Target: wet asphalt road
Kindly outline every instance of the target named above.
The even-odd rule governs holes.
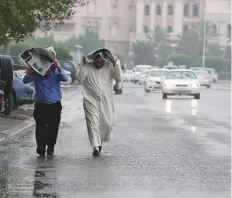
[[[102,157],[97,158],[91,157],[92,152],[87,135],[81,99],[79,90],[73,92],[63,102],[63,116],[55,156],[48,158],[38,158],[35,152],[34,127],[30,128],[20,135],[15,136],[0,144],[0,197],[19,198],[35,197],[82,198],[102,197],[122,198],[174,198],[178,197],[195,198],[230,198],[230,171],[230,147],[231,143],[230,128],[230,90],[222,90],[214,89],[210,90],[202,89],[201,100],[197,101],[189,97],[184,98],[172,97],[167,100],[161,100],[161,93],[155,93],[145,94],[142,88],[134,85],[126,85],[123,95],[116,96],[117,124],[112,134],[110,144],[103,145]]]

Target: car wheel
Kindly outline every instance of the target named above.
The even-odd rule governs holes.
[[[4,89],[4,94],[6,98],[9,98],[12,93],[13,76],[13,63],[11,58],[6,56],[0,56],[0,72],[1,70],[0,76],[0,80],[5,81],[6,83],[6,85]]]
[[[207,85],[207,87],[206,85],[207,89],[211,88],[211,85]]]
[[[167,99],[167,94],[163,93],[163,99]]]
[[[10,94],[8,98],[5,99],[6,104],[5,102],[6,108],[4,112],[5,115],[11,115],[9,114],[13,111],[14,105],[14,100],[12,94]]]
[[[200,99],[200,93],[194,95],[194,99]]]

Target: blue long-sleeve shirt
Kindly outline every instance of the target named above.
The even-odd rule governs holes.
[[[62,96],[61,89],[61,81],[65,82],[68,81],[68,77],[66,73],[62,70],[60,73],[57,69],[54,69],[51,74],[50,76],[43,76],[35,74],[31,74],[31,75],[28,74],[24,76],[23,81],[26,84],[32,82],[34,82],[35,86],[35,99],[37,103],[41,103],[48,104],[55,103],[61,100]]]

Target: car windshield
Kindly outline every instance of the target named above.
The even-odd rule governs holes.
[[[151,70],[150,72],[150,76],[158,77],[165,76],[167,73],[167,71],[163,70]]]
[[[206,70],[194,70],[195,74],[198,75],[208,75],[210,73]]]
[[[190,71],[172,71],[174,72],[169,72],[167,75],[167,79],[197,79],[197,78],[194,72]]]
[[[138,67],[137,69],[136,67],[136,72],[142,72],[146,70],[149,70],[151,68],[149,67]]]

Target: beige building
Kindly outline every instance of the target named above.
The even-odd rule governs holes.
[[[205,3],[207,3],[207,19],[214,21],[220,29],[221,36],[217,37],[218,41],[223,42],[225,31],[225,26],[229,23],[227,11],[229,7],[228,4],[229,0],[91,0],[87,6],[76,8],[76,13],[72,20],[64,22],[64,25],[59,25],[51,27],[51,30],[46,33],[48,35],[52,35],[58,40],[66,40],[73,36],[77,37],[85,32],[88,28],[98,32],[100,39],[104,40],[106,47],[110,49],[115,53],[124,53],[128,54],[130,43],[136,40],[146,39],[146,34],[155,27],[166,28],[170,38],[174,38],[178,35],[182,35],[184,31],[192,27],[198,23],[203,19]],[[42,32],[38,30],[35,34],[41,36]],[[218,7],[219,2],[222,4],[219,11]]]
[[[212,37],[210,41],[218,43],[223,46],[225,46],[230,45],[231,35],[231,1],[229,0],[207,0],[206,13],[206,20],[211,22],[212,32],[213,39]]]

